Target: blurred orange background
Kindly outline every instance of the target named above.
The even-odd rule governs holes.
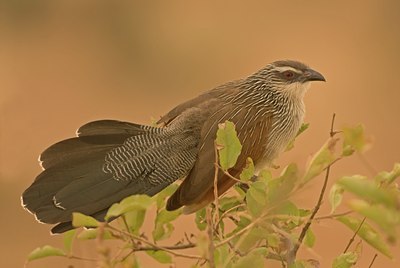
[[[222,83],[248,75],[272,61],[280,59],[293,59],[303,61],[326,76],[327,83],[314,83],[305,100],[307,108],[306,122],[310,122],[310,129],[298,139],[294,150],[281,156],[276,162],[281,165],[293,161],[299,162],[303,171],[307,160],[327,139],[332,113],[337,113],[336,127],[362,123],[374,138],[374,146],[365,156],[377,171],[392,169],[394,162],[400,160],[399,132],[400,98],[400,2],[395,0],[387,1],[200,1],[76,1],[24,0],[14,1],[0,0],[0,209],[1,213],[0,228],[2,241],[0,248],[2,267],[21,267],[30,251],[45,244],[62,246],[61,236],[49,236],[49,227],[35,222],[34,217],[21,208],[19,196],[41,170],[37,161],[38,155],[51,144],[74,135],[76,129],[88,121],[107,118],[136,122],[145,124],[165,113],[176,105]],[[305,248],[300,251],[300,258],[313,258],[319,260],[322,267],[330,267],[334,257],[341,253],[352,235],[351,231],[335,221],[326,221],[312,226],[318,237],[313,253]],[[332,170],[331,183],[342,175],[358,173],[373,176],[360,159],[355,158],[338,163]],[[73,261],[61,258],[50,258],[29,263],[28,267],[94,267],[93,263]],[[312,186],[297,197],[300,204],[310,207],[316,202],[322,181],[320,177]],[[379,255],[373,267],[400,267],[400,249],[398,245],[393,250],[395,261]],[[368,267],[375,252],[365,243],[363,253],[356,267]],[[91,243],[82,242],[74,248],[78,256],[95,257]],[[169,267],[155,263],[143,254],[144,267]],[[192,220],[190,216],[178,221],[177,227],[190,226]],[[327,200],[320,215],[325,215],[330,211]],[[176,267],[186,267],[185,260],[179,259]]]

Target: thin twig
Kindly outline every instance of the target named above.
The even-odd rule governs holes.
[[[215,246],[213,240],[214,228],[213,226],[212,209],[209,205],[206,210],[207,229],[207,233],[209,241],[208,248],[208,257],[209,267],[211,268],[215,268],[215,263],[214,256]]]
[[[99,261],[97,259],[93,259],[82,257],[77,256],[73,255],[66,255],[68,256],[64,256],[70,259],[73,259],[85,261],[95,262]]]
[[[373,265],[378,255],[379,254],[375,254],[369,266],[367,267],[370,268],[373,266]]]
[[[218,151],[216,142],[214,142],[215,163],[214,182],[213,180],[214,192],[214,201],[216,209],[214,210],[216,211],[215,216],[215,222],[219,222],[219,201],[218,196],[219,198],[218,191],[218,175],[219,167],[218,162],[219,160],[218,155]],[[211,240],[213,236],[212,234],[211,238]],[[211,219],[212,221],[212,216]]]
[[[259,218],[248,225],[233,235],[220,242],[215,245],[216,248],[221,246],[229,242],[235,238],[241,235],[247,231],[254,226],[258,222],[261,217]]]
[[[162,248],[172,250],[182,250],[196,247],[198,245],[194,243],[189,243],[191,244],[182,244],[171,246],[162,246]],[[140,246],[142,247],[137,247],[132,250],[135,251],[142,251],[153,250],[157,250],[159,249],[149,246]]]
[[[332,165],[335,162],[331,162],[326,168],[326,172],[324,182],[317,202],[313,210],[313,211],[304,227],[303,227],[297,242],[294,246],[292,250],[293,250],[293,255],[292,253],[293,259],[295,259],[297,252],[305,237],[305,236],[313,221],[322,204],[323,199],[325,191],[326,191],[328,181],[330,173],[330,169]],[[331,138],[338,132],[334,132],[334,123],[336,115],[335,116],[335,112],[332,117],[331,126],[329,134]]]
[[[344,216],[352,213],[355,211],[346,211],[346,212],[334,214],[324,216],[316,217],[313,219],[316,220],[332,219],[333,219],[337,217]]]
[[[187,254],[179,253],[165,247],[160,246],[153,243],[141,237],[118,229],[112,226],[107,224],[106,227],[125,236],[130,237],[146,244],[152,247],[153,249],[151,250],[161,250],[169,253],[177,257],[182,257],[192,259],[200,259],[200,260],[204,259],[204,258],[200,256]]]
[[[249,185],[249,182],[241,180],[237,178],[232,175],[227,171],[225,171],[217,162],[216,164],[221,171],[231,179],[239,183]]]
[[[223,212],[223,213],[220,217],[218,221],[215,225],[216,225],[216,229],[217,228],[222,220],[226,215],[232,211],[241,207],[243,207],[246,205],[244,204],[239,204],[235,206]]]
[[[356,236],[360,230],[366,219],[366,217],[364,217],[357,229],[354,233],[353,235],[349,241],[346,247],[343,252],[344,253],[346,253],[348,249],[349,249],[351,245],[354,241]]]

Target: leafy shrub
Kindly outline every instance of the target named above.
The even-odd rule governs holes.
[[[297,252],[300,246],[312,248],[317,238],[311,227],[316,221],[335,220],[343,224],[352,230],[354,235],[348,242],[344,252],[332,261],[332,267],[343,268],[355,265],[361,254],[360,244],[353,245],[354,238],[357,236],[374,248],[377,253],[392,258],[388,243],[395,243],[399,236],[398,231],[400,224],[400,193],[395,181],[400,175],[400,164],[395,164],[393,170],[388,172],[384,171],[371,178],[359,175],[347,176],[338,179],[328,192],[327,188],[330,169],[335,163],[355,154],[362,154],[370,145],[361,125],[345,128],[341,131],[334,131],[333,127],[334,116],[328,140],[314,156],[303,174],[299,172],[297,165],[293,163],[283,168],[280,176],[273,176],[269,170],[262,170],[256,178],[253,161],[249,158],[246,166],[239,178],[231,178],[239,182],[230,191],[216,199],[214,203],[196,213],[193,231],[199,234],[182,238],[178,243],[166,246],[159,243],[171,236],[174,231],[174,220],[181,216],[181,210],[165,211],[166,198],[176,190],[178,184],[173,184],[154,197],[142,195],[131,196],[112,206],[107,213],[106,220],[120,215],[115,224],[102,223],[91,217],[77,213],[73,213],[73,226],[78,227],[91,227],[87,229],[75,229],[64,234],[64,249],[55,248],[48,245],[34,250],[28,257],[28,261],[51,256],[60,256],[70,258],[83,259],[71,251],[73,241],[96,239],[99,249],[107,249],[107,239],[120,241],[122,250],[118,256],[111,256],[108,250],[99,250],[98,265],[104,267],[140,267],[140,252],[144,252],[161,263],[172,263],[175,258],[186,258],[193,259],[193,267],[263,267],[267,259],[275,260],[281,263],[283,267],[319,267],[318,261],[297,259]],[[241,146],[232,123],[227,122],[219,126],[216,142],[216,172],[223,172],[229,175],[229,168],[235,165]],[[324,176],[324,182],[315,206],[311,208],[300,208],[292,199],[293,195],[319,176]],[[157,210],[154,226],[151,235],[143,233],[141,229],[149,209]],[[331,214],[323,217],[316,217],[326,192],[331,206]],[[341,205],[343,194],[352,193],[349,203],[350,210],[336,214]],[[183,249],[197,248],[197,255],[187,254]],[[303,125],[299,133],[307,129],[308,125]],[[287,149],[294,148],[292,142]]]

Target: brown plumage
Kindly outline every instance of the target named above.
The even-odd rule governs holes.
[[[52,146],[41,155],[42,165],[45,169],[22,195],[23,206],[36,215],[38,220],[47,223],[58,224],[52,231],[56,233],[71,229],[71,214],[75,211],[82,212],[102,220],[108,208],[114,203],[132,194],[143,194],[154,195],[177,179],[186,177],[175,193],[168,199],[167,210],[173,210],[184,206],[184,212],[191,213],[203,207],[213,200],[214,160],[214,142],[218,124],[228,120],[235,123],[238,136],[242,144],[242,152],[235,166],[228,171],[234,176],[238,176],[243,168],[247,157],[252,157],[257,169],[271,163],[295,136],[302,122],[304,114],[303,96],[311,81],[326,81],[322,75],[301,63],[293,61],[277,61],[244,79],[230,82],[205,93],[176,107],[159,120],[159,127],[152,127],[111,120],[102,120],[89,123],[78,130],[78,137],[63,141]],[[236,182],[220,172],[218,179],[218,190],[220,195],[228,189]]]

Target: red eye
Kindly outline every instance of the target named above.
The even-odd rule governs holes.
[[[290,71],[287,71],[283,72],[284,77],[287,79],[291,79],[295,76],[294,72]]]

